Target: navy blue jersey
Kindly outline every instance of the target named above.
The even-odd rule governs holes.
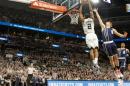
[[[103,44],[104,50],[106,54],[110,57],[117,54],[117,49],[116,45],[113,40],[113,29],[111,28],[104,28],[106,29],[102,30],[102,38],[104,43]]]
[[[124,48],[118,48],[118,53],[119,57],[127,57],[128,55],[128,49]]]
[[[109,41],[113,41],[113,29],[111,28],[107,28],[103,30],[102,33],[102,38],[104,42]]]

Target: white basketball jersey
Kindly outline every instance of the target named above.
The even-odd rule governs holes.
[[[91,33],[95,33],[94,26],[94,22],[92,18],[86,18],[88,19],[84,19],[83,25],[83,29],[85,34]]]

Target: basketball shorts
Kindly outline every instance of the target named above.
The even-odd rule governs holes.
[[[112,56],[117,54],[117,47],[115,43],[113,41],[112,43],[104,44],[103,43],[103,48],[107,56],[111,57]]]
[[[86,36],[86,43],[89,48],[94,48],[99,47],[98,39],[96,34],[94,33],[88,33]]]
[[[119,59],[119,63],[120,67],[126,67],[126,60],[124,56],[124,59]]]

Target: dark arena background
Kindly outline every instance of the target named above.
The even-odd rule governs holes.
[[[121,47],[121,43],[125,43],[125,49],[129,50],[130,48],[130,4],[130,0],[72,0],[0,0],[0,86],[130,86],[130,58],[129,56],[130,52],[127,53],[124,71],[123,78],[120,79],[115,76],[113,69],[109,61],[109,59],[104,50],[101,29],[97,18],[93,10],[94,8],[98,8],[98,11],[103,21],[111,20],[115,29],[119,32],[123,34],[124,32],[128,33],[127,37],[123,38],[118,37],[114,35],[114,39],[113,40],[116,44],[118,49]],[[92,66],[92,61],[90,57],[90,49],[87,45],[85,41],[85,36],[81,21],[79,19],[77,24],[69,23],[74,19],[71,19],[72,15],[70,12],[74,9],[79,11],[81,4],[83,5],[82,9],[84,15],[89,15],[90,11],[93,11],[94,19],[95,31],[98,37],[99,41],[99,47],[98,51],[99,51],[98,63],[100,67],[100,71],[98,70],[94,70]],[[75,12],[75,14],[80,15],[79,14]],[[80,2],[83,1],[84,3]]]

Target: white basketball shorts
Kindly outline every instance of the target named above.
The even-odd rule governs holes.
[[[88,33],[86,36],[86,43],[89,48],[94,48],[99,47],[98,39],[96,34],[94,33]]]

